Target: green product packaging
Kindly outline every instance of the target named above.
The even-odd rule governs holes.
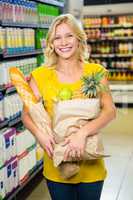
[[[37,66],[40,66],[44,63],[45,59],[43,53],[42,55],[38,55],[37,58]]]

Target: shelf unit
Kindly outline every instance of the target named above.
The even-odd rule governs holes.
[[[96,58],[109,58],[107,57],[112,58],[117,58],[115,57],[119,58],[123,57],[121,58],[126,57],[133,57],[133,54],[100,54],[96,53],[98,54],[92,54],[91,57]]]
[[[38,175],[38,174],[43,168],[43,161],[42,161],[37,164],[29,175],[29,178],[20,186],[19,186],[8,195],[6,195],[8,196],[3,199],[6,200],[11,200],[15,198],[19,192],[21,192],[24,188],[24,186],[25,188],[27,184],[37,175]]]
[[[34,56],[38,55],[43,54],[43,50],[41,49],[38,49],[34,50],[28,52],[18,53],[12,54],[8,54],[6,51],[4,52],[5,51],[1,52],[0,56],[1,55],[0,61],[1,60],[2,61],[3,60],[7,60],[13,58],[13,59],[19,57],[23,57]]]
[[[4,48],[1,52],[0,50],[0,61],[1,63],[9,61],[16,61],[20,59],[21,58],[27,58],[39,56],[42,56],[43,54],[44,49],[40,48],[37,45],[36,48],[28,51],[24,51],[12,54],[9,54]],[[51,22],[49,23],[23,23],[14,22],[6,21],[2,21],[0,18],[0,27],[4,29],[8,28],[21,29],[21,30],[26,29],[33,29],[37,34],[37,30],[41,29],[43,32],[43,30],[47,30],[49,27]],[[21,185],[20,185],[14,190],[3,199],[5,200],[10,200],[15,199],[17,195],[37,174],[41,171],[42,171],[43,166],[43,162],[39,162],[29,174],[29,178]],[[29,1],[34,2],[38,4],[41,4],[49,6],[53,6],[56,8],[58,8],[60,13],[64,12],[63,11],[64,5],[64,0],[63,1],[51,0],[31,0]],[[20,115],[10,120],[8,119],[3,120],[5,121],[0,122],[0,129],[7,127],[15,127],[20,123],[21,125],[21,117]],[[4,95],[10,94],[16,92],[16,89],[10,84],[6,85],[0,85],[0,92]]]
[[[84,30],[85,30],[87,37],[88,49],[90,56],[89,61],[99,63],[106,67],[109,71],[109,77],[110,81],[116,81],[118,85],[120,81],[124,82],[119,86],[123,88],[123,84],[127,84],[130,82],[132,85],[133,77],[133,14],[121,14],[119,15],[114,15],[116,16],[111,15],[91,16],[88,15],[84,16],[83,21]],[[133,96],[128,102],[130,105],[133,104]],[[120,102],[116,102],[118,106],[119,104],[120,106]],[[116,91],[119,93],[119,90]],[[116,92],[115,90],[115,94],[116,96]],[[114,92],[114,90],[111,91]]]
[[[0,26],[5,27],[13,27],[26,28],[43,28],[43,29],[47,28],[45,29],[49,28],[49,25],[47,24],[42,24],[44,25],[38,24],[28,24],[14,23],[4,22],[0,22]]]

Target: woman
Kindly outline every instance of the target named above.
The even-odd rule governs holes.
[[[45,107],[52,120],[53,114],[53,99],[57,96],[59,91],[63,88],[70,88],[73,92],[81,88],[81,77],[84,75],[94,73],[100,70],[107,71],[100,65],[85,62],[86,51],[87,53],[86,37],[84,32],[74,17],[68,13],[64,15],[61,15],[54,20],[49,30],[46,43],[46,49],[45,53],[46,59],[46,65],[35,69],[32,73],[30,84],[35,94],[38,99],[43,98],[45,102]],[[101,159],[90,161],[82,162],[79,173],[68,180],[62,178],[57,168],[54,167],[52,160],[53,149],[55,142],[53,135],[48,135],[41,132],[32,121],[26,109],[24,109],[22,116],[23,123],[35,136],[45,151],[44,158],[44,168],[43,173],[47,181],[48,187],[52,200],[82,200],[99,200],[101,193],[104,180],[106,176],[106,171],[103,160]],[[100,93],[101,111],[99,117],[93,120],[84,126],[74,134],[65,139],[64,144],[68,144],[68,147],[65,153],[64,162],[70,156],[78,158],[82,157],[84,150],[87,137],[95,134],[102,128],[106,126],[115,116],[115,108],[110,93],[105,91]],[[104,85],[108,86],[107,77],[105,76],[101,81]]]

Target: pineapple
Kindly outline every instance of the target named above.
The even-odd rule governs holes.
[[[105,75],[105,72],[102,70],[96,73],[92,73],[92,75],[87,76],[83,76],[82,79],[83,82],[81,90],[84,95],[85,96],[89,98],[95,98],[97,97],[99,92],[102,91],[107,91],[107,87],[101,83],[100,82]]]

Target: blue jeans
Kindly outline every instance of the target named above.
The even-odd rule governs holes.
[[[100,181],[92,183],[85,183],[73,184],[59,183],[47,180],[47,184],[52,200],[100,200],[100,198],[102,190],[103,185],[103,181]]]

